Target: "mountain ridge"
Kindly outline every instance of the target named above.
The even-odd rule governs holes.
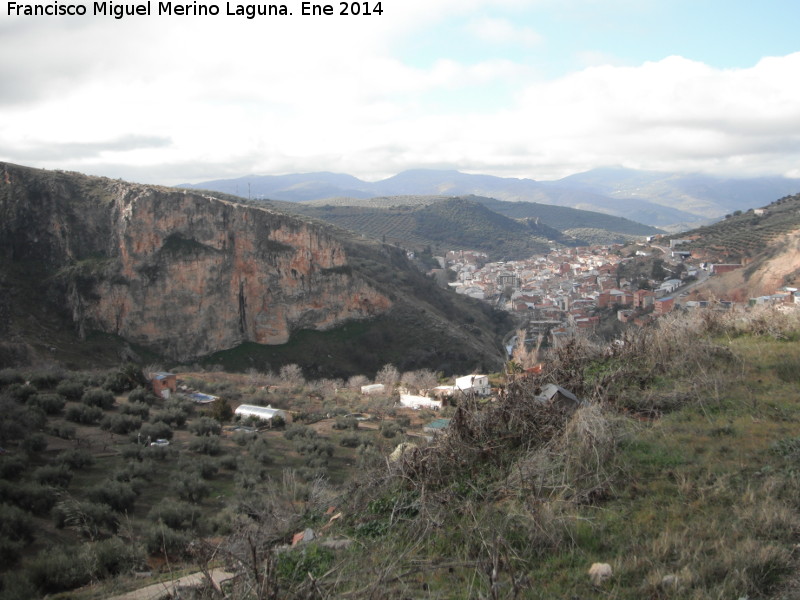
[[[781,177],[747,178],[725,178],[706,175],[631,170],[619,167],[597,169],[550,181],[462,173],[454,170],[414,169],[372,183],[348,175],[328,173],[318,173],[248,177],[183,185],[190,188],[214,190],[235,193],[235,186],[239,184],[238,195],[243,196],[248,192],[246,185],[250,183],[249,196],[295,202],[346,196],[357,198],[405,195],[472,195],[492,197],[506,201],[529,201],[588,210],[625,217],[648,225],[678,230],[700,225],[733,211],[761,205],[775,198],[800,191],[800,181]]]

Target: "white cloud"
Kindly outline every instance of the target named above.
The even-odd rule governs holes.
[[[410,65],[397,58],[396,48],[425,25],[499,6],[484,0],[408,0],[383,4],[386,13],[379,17],[337,17],[251,21],[235,17],[122,19],[104,18],[62,21],[4,20],[0,27],[0,101],[0,159],[173,184],[242,174],[322,170],[342,171],[373,179],[417,166],[448,167],[546,179],[605,164],[742,173],[789,172],[800,162],[800,54],[764,59],[750,69],[721,70],[677,56],[636,66],[615,66],[598,54],[586,58],[591,66],[556,80],[541,81],[536,65],[507,59],[469,63],[441,57],[424,68]],[[501,17],[489,16],[468,22],[471,33],[484,40],[530,47],[541,42],[536,32]],[[523,0],[507,0],[505,7],[520,8]]]
[[[519,26],[504,18],[483,17],[469,21],[467,30],[481,40],[496,44],[519,45],[525,47],[531,47],[539,45],[543,40],[542,36],[531,28],[524,26]]]

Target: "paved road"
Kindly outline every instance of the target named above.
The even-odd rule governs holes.
[[[171,581],[166,581],[155,584],[121,595],[108,599],[109,600],[158,600],[168,595],[173,594],[177,588],[184,587],[194,587],[199,586],[205,581],[205,577],[200,571]],[[222,569],[212,569],[211,576],[217,586],[226,581],[233,578],[233,574]]]

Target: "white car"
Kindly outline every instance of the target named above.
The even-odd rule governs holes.
[[[165,439],[158,439],[150,443],[151,446],[166,446],[170,445],[170,444],[169,440]]]

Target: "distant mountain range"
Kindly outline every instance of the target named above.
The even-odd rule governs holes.
[[[253,176],[188,184],[180,187],[212,190],[245,197],[294,202],[304,202],[337,198],[366,199],[381,196],[457,196],[474,195],[510,202],[532,202],[580,209],[618,216],[663,229],[680,231],[708,223],[736,210],[744,210],[766,204],[780,197],[800,192],[800,180],[779,177],[745,178],[723,178],[699,174],[666,173],[615,168],[601,168],[567,177],[556,181],[540,181],[463,173],[452,170],[410,170],[377,182],[368,182],[349,175],[324,172],[275,176]]]

